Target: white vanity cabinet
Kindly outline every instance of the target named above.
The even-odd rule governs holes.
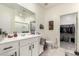
[[[38,56],[39,54],[39,37],[33,37],[35,38],[25,39],[21,41],[20,42],[20,56]]]
[[[0,43],[0,56],[38,56],[39,54],[39,48],[40,42],[39,44],[40,40],[40,36],[32,36],[28,37],[22,37],[21,39],[21,37],[14,39],[7,39],[5,42],[5,40],[1,42]],[[8,41],[9,40],[11,41]]]

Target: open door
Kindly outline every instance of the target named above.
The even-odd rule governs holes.
[[[77,35],[77,13],[71,13],[73,14],[68,14],[60,16],[60,47],[66,49],[66,50],[70,50],[75,51],[77,47],[76,48],[77,44],[77,37],[76,39]]]

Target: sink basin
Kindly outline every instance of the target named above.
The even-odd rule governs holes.
[[[22,32],[21,36],[25,36],[27,34],[23,33]]]
[[[24,36],[29,36],[31,34],[27,33],[18,33],[18,35],[23,37]]]

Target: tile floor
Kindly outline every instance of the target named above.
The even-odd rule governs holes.
[[[59,49],[49,49],[45,51],[45,52],[40,55],[42,56],[65,56],[64,50],[61,48],[57,48]]]
[[[55,49],[49,49],[42,53],[40,56],[67,56],[65,55],[70,56],[75,56],[74,51],[70,50],[67,50],[62,48],[59,48]]]
[[[60,47],[61,48],[49,48],[40,55],[41,56],[77,56],[74,54],[75,48],[75,44],[73,43],[61,42]]]
[[[75,51],[75,43],[64,42],[60,42],[60,47],[66,49]]]

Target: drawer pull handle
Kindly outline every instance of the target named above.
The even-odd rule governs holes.
[[[17,56],[17,52],[15,52],[15,56]]]
[[[11,46],[9,47],[2,49],[4,50],[11,49],[13,47]]]

